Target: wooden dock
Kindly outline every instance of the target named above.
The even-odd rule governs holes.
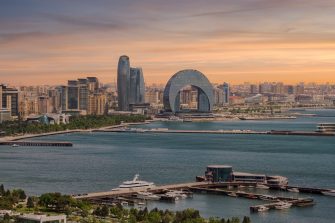
[[[46,142],[38,141],[1,141],[0,144],[0,146],[11,146],[15,145],[20,146],[27,146],[38,147],[42,146],[47,147],[72,147],[73,145],[73,143],[69,142],[50,142],[44,141]]]

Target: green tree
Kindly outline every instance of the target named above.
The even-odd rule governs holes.
[[[3,184],[1,184],[0,187],[0,196],[3,196],[5,193],[5,189]]]
[[[35,205],[32,197],[28,197],[27,202],[27,208],[34,208]]]
[[[245,216],[244,217],[242,223],[251,223],[251,219],[249,217]]]

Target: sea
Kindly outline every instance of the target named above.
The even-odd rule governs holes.
[[[16,147],[4,146],[0,147],[0,184],[4,184],[6,188],[22,188],[30,195],[38,195],[48,192],[59,192],[67,194],[81,194],[85,193],[111,190],[124,181],[132,179],[135,174],[140,174],[141,179],[154,182],[159,185],[189,182],[195,181],[195,176],[204,174],[206,166],[213,164],[222,164],[231,165],[235,171],[266,174],[271,175],[280,175],[288,177],[290,185],[335,189],[335,137],[271,135],[189,134],[157,133],[73,133],[34,138],[29,140],[42,141],[67,141],[75,143],[73,147]],[[179,201],[175,203],[153,202],[147,203],[148,208],[170,209],[175,211],[190,208],[198,209],[203,217],[215,216],[224,218],[249,216],[253,222],[275,223],[288,222],[298,223],[302,222],[319,223],[334,222],[335,216],[335,197],[311,194],[293,193],[263,190],[255,192],[294,197],[312,197],[317,204],[311,207],[299,208],[295,207],[282,211],[274,210],[263,213],[250,213],[249,206],[265,203],[264,201],[252,200],[215,195],[196,194],[191,198]],[[301,116],[296,119],[282,120],[243,121],[239,120],[214,122],[154,122],[150,124],[136,126],[140,128],[155,128],[217,130],[224,129],[277,130],[290,130],[315,131],[318,123],[330,122],[335,124],[335,110],[329,109],[318,110],[310,109],[302,113],[313,114],[317,116]],[[248,189],[252,191],[257,189]]]

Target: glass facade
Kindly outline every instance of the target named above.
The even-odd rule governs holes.
[[[128,111],[129,109],[129,91],[130,87],[129,83],[130,79],[130,66],[129,57],[124,55],[119,58],[118,66],[117,81],[118,101],[118,107],[120,111]]]
[[[204,74],[196,70],[192,70],[183,70],[178,72],[171,77],[166,86],[164,92],[163,99],[164,107],[165,111],[174,113],[179,111],[180,105],[180,90],[186,86],[190,85],[194,87],[198,90],[198,111],[203,112],[210,112],[212,111],[214,99],[213,88],[211,84]]]

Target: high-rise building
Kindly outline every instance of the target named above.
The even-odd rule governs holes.
[[[88,79],[85,79],[81,78],[83,79],[78,79],[78,83],[79,97],[79,109],[81,112],[83,114],[87,113],[88,106],[89,90],[89,84]]]
[[[130,64],[129,57],[124,55],[119,58],[117,76],[117,80],[118,100],[118,106],[119,110],[124,111],[128,111],[129,109],[129,93],[130,83],[129,85],[130,77]]]
[[[1,106],[1,109],[6,109],[10,111],[12,117],[13,116],[18,116],[19,114],[19,99],[18,101],[19,94],[17,89],[13,88],[9,88],[4,85],[0,85]]]
[[[223,90],[223,104],[229,104],[230,91],[230,87],[228,83],[225,82],[221,85],[217,87]]]
[[[67,92],[67,110],[79,110],[79,92],[78,81],[76,80],[70,80],[68,81]]]
[[[90,93],[94,93],[98,91],[99,87],[99,81],[97,77],[87,77],[88,84],[88,88],[90,92]]]
[[[90,114],[98,115],[102,115],[105,113],[106,109],[107,101],[107,96],[104,94],[100,93],[96,93],[94,94],[90,94],[89,97],[89,105],[87,113]]]
[[[118,67],[117,80],[118,102],[118,107],[120,111],[130,111],[130,104],[140,104],[145,103],[145,87],[144,82],[143,73],[141,68],[131,68],[130,65],[129,57],[124,55],[119,58]]]
[[[130,79],[129,98],[129,104],[138,104],[145,103],[145,90],[143,73],[141,68],[130,68]]]

